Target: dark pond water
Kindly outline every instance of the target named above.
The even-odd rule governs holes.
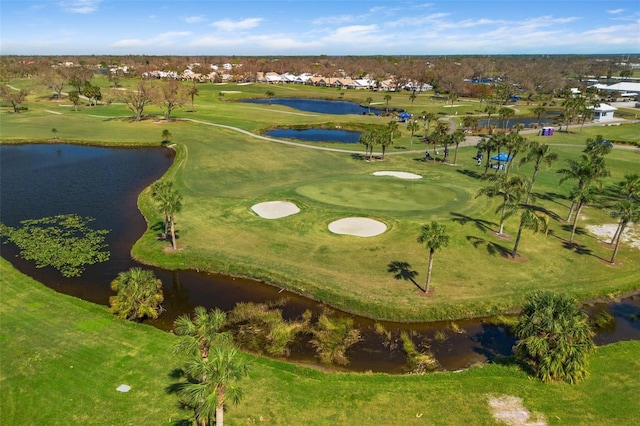
[[[111,253],[110,262],[90,266],[80,278],[67,279],[51,268],[36,269],[32,263],[17,257],[17,249],[11,245],[0,246],[2,256],[18,269],[57,291],[100,304],[106,304],[112,293],[108,285],[118,273],[138,264],[129,255],[131,246],[144,232],[146,223],[137,209],[136,201],[139,192],[163,174],[173,161],[173,152],[168,149],[113,149],[66,145],[1,145],[0,152],[0,220],[9,226],[17,226],[21,220],[61,214],[74,213],[95,218],[94,227],[111,230],[107,240]],[[497,356],[509,355],[515,340],[503,327],[484,324],[479,320],[457,321],[458,331],[452,330],[449,323],[411,324],[381,323],[391,334],[391,340],[384,339],[374,331],[374,320],[353,316],[356,326],[362,331],[363,339],[347,351],[350,361],[349,370],[402,373],[406,360],[399,339],[401,330],[413,332],[416,344],[427,342],[443,369],[455,370],[492,360]],[[191,312],[196,305],[229,311],[239,302],[266,302],[287,299],[282,313],[289,319],[299,317],[307,308],[317,313],[322,306],[310,300],[260,282],[192,271],[167,271],[157,268],[150,268],[163,281],[166,312],[150,324],[168,330],[177,316]],[[596,343],[603,344],[623,340],[640,339],[640,297],[630,297],[619,303],[592,306],[591,311],[607,310],[616,319],[596,337]],[[293,345],[290,360],[312,364],[316,363],[312,350],[304,339]]]
[[[330,114],[344,115],[349,114],[365,115],[369,113],[379,115],[385,111],[373,107],[369,108],[361,106],[357,103],[345,101],[335,101],[314,99],[294,98],[273,98],[271,99],[250,99],[239,101],[241,102],[263,104],[273,104],[286,106],[303,111]]]
[[[312,128],[310,129],[275,129],[265,132],[266,135],[272,137],[290,139],[295,139],[310,142],[335,142],[351,144],[359,143],[361,132],[349,131],[334,129],[326,129]]]

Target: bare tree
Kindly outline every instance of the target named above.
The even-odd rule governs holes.
[[[165,110],[165,120],[169,120],[171,113],[174,109],[182,107],[187,102],[187,94],[185,91],[183,86],[176,80],[168,80],[161,85],[160,99]]]
[[[120,98],[135,115],[135,120],[138,121],[142,120],[144,108],[148,105],[154,102],[157,96],[156,86],[145,80],[140,80],[135,90],[122,91]]]

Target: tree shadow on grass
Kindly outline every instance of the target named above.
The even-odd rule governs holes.
[[[411,281],[419,290],[424,291],[424,289],[413,279],[420,274],[416,271],[411,269],[411,265],[407,262],[401,261],[393,261],[388,264],[388,272],[394,274],[394,278],[397,280]]]
[[[474,236],[466,236],[467,240],[470,241],[474,248],[478,248],[484,246],[486,249],[487,253],[493,256],[498,255],[504,258],[511,258],[511,250],[499,244]]]
[[[363,161],[369,157],[364,155],[365,154],[354,153],[352,155],[351,153],[351,158],[355,160]]]
[[[534,192],[532,195],[536,198],[552,202],[559,205],[567,208],[567,209],[571,206],[557,200],[568,200],[567,196],[551,192],[539,193],[541,192]]]
[[[451,220],[462,225],[466,225],[467,223],[472,222],[474,226],[483,232],[491,231],[495,231],[494,226],[496,229],[498,225],[494,222],[484,220],[475,218],[458,213],[450,212],[450,214],[453,218]]]
[[[181,388],[184,383],[183,379],[187,379],[188,378],[185,371],[181,368],[175,368],[167,375],[176,382],[169,385],[165,388],[165,392],[170,395],[177,395]],[[171,424],[178,426],[190,426],[193,424],[192,419],[177,419]],[[176,402],[178,407],[182,410],[187,411],[191,411],[191,408],[187,406],[178,400]]]
[[[483,177],[482,173],[479,172],[474,170],[466,169],[462,169],[460,170],[456,170],[456,172],[473,178],[476,179],[482,179]]]

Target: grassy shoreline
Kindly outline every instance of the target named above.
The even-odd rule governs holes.
[[[170,353],[177,337],[154,328],[117,319],[106,308],[55,292],[14,269],[6,260],[0,259],[1,322],[0,337],[0,410],[4,424],[182,424],[190,418],[190,412],[179,409],[176,397],[167,390],[175,382],[170,373],[183,362]],[[604,425],[637,424],[640,420],[640,384],[634,375],[640,366],[640,342],[634,341],[599,347],[590,359],[589,375],[586,380],[575,385],[557,383],[545,384],[532,380],[517,367],[509,364],[491,364],[455,373],[439,373],[422,376],[396,376],[384,374],[330,373],[256,356],[246,355],[252,362],[250,377],[243,384],[245,396],[240,405],[229,407],[224,420],[231,425],[264,422],[277,425],[296,424],[426,424],[453,425],[463,423],[486,425],[495,424],[488,403],[490,396],[510,395],[522,398],[524,406],[534,413],[544,416],[550,424],[597,424]],[[120,393],[115,390],[122,383],[133,387],[129,393]]]

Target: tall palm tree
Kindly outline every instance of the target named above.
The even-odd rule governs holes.
[[[224,408],[228,400],[237,405],[243,396],[243,392],[239,385],[240,380],[248,375],[249,365],[242,357],[237,348],[229,345],[212,346],[208,359],[204,360],[199,356],[194,357],[185,365],[185,370],[191,379],[179,387],[178,393],[183,404],[194,409],[195,417],[199,425],[204,426],[212,425],[215,419],[215,426],[223,426],[224,420]]]
[[[506,107],[501,107],[498,112],[499,116],[501,119],[503,123],[503,129],[507,130],[509,129],[508,125],[509,119],[515,116],[515,112],[512,108]]]
[[[386,114],[390,113],[389,112],[389,103],[391,99],[392,98],[390,94],[388,94],[388,93],[384,95],[385,104]]]
[[[569,241],[572,242],[574,237],[577,224],[582,208],[587,204],[591,202],[595,199],[596,192],[596,188],[592,185],[588,185],[582,188],[576,186],[572,192],[571,192],[570,196],[576,205],[576,210],[572,225],[572,229]]]
[[[527,193],[527,197],[525,203],[529,204],[532,192],[537,176],[539,170],[543,162],[549,166],[558,159],[558,154],[551,152],[549,145],[541,144],[535,141],[530,144],[529,149],[525,157],[520,160],[521,165],[534,160],[534,170]]]
[[[455,146],[455,148],[453,164],[457,164],[457,156],[459,144],[464,141],[465,141],[466,138],[464,132],[458,129],[459,130],[455,130],[451,136],[451,141]]]
[[[155,319],[160,315],[160,305],[164,300],[161,280],[156,278],[152,270],[145,270],[138,267],[134,267],[125,272],[120,272],[112,282],[110,286],[112,290],[117,292],[117,295],[109,297],[110,311],[121,318],[129,320],[140,320],[147,317]]]
[[[365,159],[369,162],[372,156],[373,148],[377,140],[376,130],[371,130],[365,132],[360,135],[359,139],[359,143],[365,145]]]
[[[199,306],[194,309],[193,319],[187,315],[183,315],[177,318],[174,323],[174,334],[185,337],[179,341],[174,348],[176,353],[184,353],[199,354],[204,361],[208,360],[210,349],[212,346],[230,343],[232,339],[230,331],[222,332],[226,325],[227,319],[226,313],[219,309],[207,311],[204,307]]]
[[[515,159],[520,152],[528,148],[529,143],[528,139],[519,134],[517,131],[511,131],[507,136],[505,141],[505,145],[507,149],[507,158],[508,160],[505,174],[508,175],[512,165],[515,161]]]
[[[613,215],[620,218],[618,228],[614,237],[615,245],[613,253],[610,262],[613,264],[618,251],[622,235],[625,229],[630,222],[640,222],[640,203],[633,199],[627,199],[618,203],[615,208]]]
[[[548,216],[539,214],[532,210],[529,205],[526,204],[521,206],[522,210],[519,226],[514,246],[511,253],[512,258],[516,257],[523,230],[527,228],[531,230],[535,233],[542,232],[546,233],[548,229]]]
[[[398,135],[399,131],[399,125],[397,121],[393,120],[387,124],[387,128],[385,129],[386,137],[381,139],[382,153],[382,159],[384,160],[385,153],[386,147],[393,144],[393,139]]]
[[[636,173],[628,175],[625,175],[624,180],[617,184],[619,188],[621,194],[625,197],[626,200],[633,200],[638,198],[640,190],[640,175]],[[619,232],[621,232],[621,221],[618,227],[615,232],[610,244],[614,244],[618,236]]]
[[[415,90],[413,90],[411,94],[410,93],[409,98],[411,102],[411,106],[413,107],[413,104],[415,100],[417,97]]]
[[[522,197],[526,192],[528,185],[525,178],[517,175],[509,177],[503,174],[492,177],[492,185],[482,188],[478,192],[477,196],[485,195],[491,198],[496,197],[502,197],[502,205],[497,208],[497,211],[500,211],[500,222],[498,235],[503,235],[504,222],[509,213],[513,213],[514,209],[517,208],[517,204]]]
[[[416,120],[410,120],[407,125],[407,129],[411,134],[410,145],[410,149],[412,149],[414,134],[421,128]]]
[[[173,186],[173,182],[167,181],[158,181],[152,185],[152,197],[158,205],[160,211],[164,214],[165,226],[165,235],[170,232],[173,251],[177,249],[177,245],[175,235],[175,215],[181,211],[182,207],[182,195]]]
[[[424,244],[429,251],[429,257],[428,270],[424,292],[424,293],[428,293],[431,279],[434,255],[436,250],[448,246],[449,241],[449,237],[446,232],[446,226],[439,224],[433,220],[430,224],[426,224],[421,227],[421,232],[417,239],[418,244]]]
[[[536,115],[537,119],[537,127],[539,128],[542,115],[544,115],[546,111],[546,107],[540,105],[534,108],[533,108],[532,112]]]
[[[430,123],[435,120],[436,120],[436,114],[432,112],[428,112],[424,111],[420,114],[423,120],[423,124],[425,133],[425,139],[427,138],[429,131],[430,127]]]
[[[442,144],[447,136],[447,133],[449,129],[449,123],[442,121],[438,121],[435,128],[433,133],[431,134],[430,138],[433,144],[434,153],[433,158],[434,162],[436,161],[437,151],[436,153],[438,144]]]
[[[490,128],[490,123],[491,116],[497,112],[497,108],[495,105],[489,104],[490,105],[486,105],[485,110],[484,110],[488,117],[487,122],[487,128]]]
[[[543,291],[538,291],[528,296],[515,327],[515,333],[518,338],[515,348],[516,358],[539,379],[545,382],[560,380],[573,383],[586,377],[587,357],[594,348],[593,333],[589,324],[587,315],[581,309],[577,301],[566,295],[559,295]]]
[[[197,88],[194,79],[192,87],[188,89],[187,93],[190,97],[191,98],[192,108],[191,112],[195,112],[195,106],[194,102],[195,96],[199,96],[199,92]]]
[[[370,106],[373,101],[372,97],[367,97],[365,101],[366,105],[367,103],[368,111],[368,115],[372,114],[371,113],[370,108]]]

